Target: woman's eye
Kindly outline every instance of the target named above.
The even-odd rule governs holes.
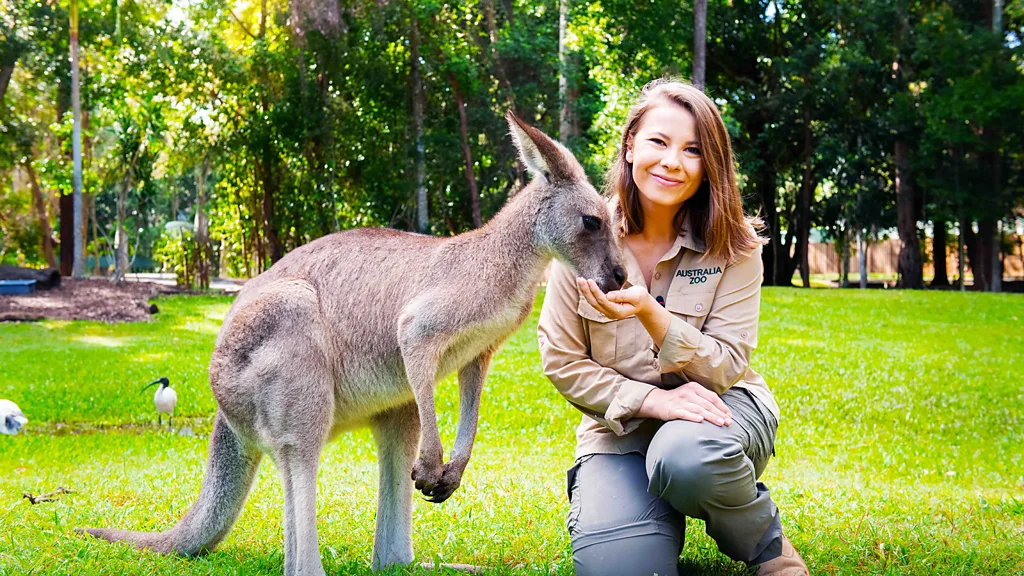
[[[699,155],[701,154],[701,150],[699,148],[695,147],[690,147],[686,148],[687,152],[695,155]]]
[[[658,138],[650,138],[649,141],[657,144],[663,146],[665,145],[665,143],[662,139]]]
[[[591,231],[595,231],[600,230],[601,222],[599,218],[592,216],[583,216],[583,225],[586,230]]]

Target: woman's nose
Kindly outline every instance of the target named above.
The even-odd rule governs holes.
[[[681,168],[681,164],[678,159],[674,154],[665,154],[661,159],[661,165],[665,168],[669,170],[677,170]]]

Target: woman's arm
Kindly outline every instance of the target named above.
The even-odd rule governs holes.
[[[716,289],[709,313],[700,330],[680,318],[673,316],[658,355],[661,373],[679,372],[720,395],[729,389],[747,373],[752,352],[756,346],[763,270],[761,255],[762,249],[759,245],[750,255],[727,266]]]
[[[659,351],[658,358],[661,373],[678,372],[719,395],[739,381],[747,371],[751,353],[756,344],[762,274],[761,249],[760,245],[748,256],[726,267],[702,329],[698,329],[663,308],[640,286],[603,295],[593,282],[580,281],[579,287],[594,307],[613,318],[624,318],[635,314],[649,333]]]
[[[634,417],[647,396],[656,386],[627,378],[615,370],[597,363],[590,357],[587,333],[582,318],[578,315],[579,295],[571,270],[556,260],[552,267],[538,326],[538,340],[544,372],[563,396],[579,409],[618,435],[627,434],[639,426],[641,420]]]
[[[716,393],[693,381],[671,390],[653,389],[645,398],[634,415],[641,418],[651,418],[667,421],[677,419],[699,422],[706,420],[720,426],[732,425],[732,413]],[[635,314],[656,343],[663,343],[672,329],[672,322],[680,321],[666,310],[641,286],[633,287],[604,295],[593,281],[577,278],[577,284],[589,303],[607,316],[614,318],[624,318]]]

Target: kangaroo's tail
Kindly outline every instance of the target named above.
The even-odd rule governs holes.
[[[136,532],[113,529],[76,529],[76,531],[113,542],[122,541],[131,542],[141,549],[148,549],[162,553],[174,553],[189,556],[199,555],[213,549],[229,532],[244,504],[262,456],[256,448],[237,435],[230,427],[222,413],[218,411],[214,423],[206,472],[198,500],[173,528],[164,532]]]

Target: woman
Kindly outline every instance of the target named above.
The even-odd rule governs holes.
[[[757,481],[773,451],[779,409],[763,379],[748,366],[756,342],[762,272],[761,240],[742,210],[728,135],[717,108],[702,92],[685,83],[660,80],[647,85],[628,115],[618,156],[609,173],[610,207],[619,226],[628,278],[622,289],[604,295],[593,281],[575,277],[567,267],[554,263],[539,324],[539,342],[545,373],[565,397],[585,414],[577,432],[576,466],[569,470],[570,510],[568,520],[576,571],[579,575],[677,574],[676,563],[684,543],[685,515],[705,520],[708,533],[726,556],[759,566],[758,574],[807,575],[807,568],[783,533],[778,511],[765,486]]]

